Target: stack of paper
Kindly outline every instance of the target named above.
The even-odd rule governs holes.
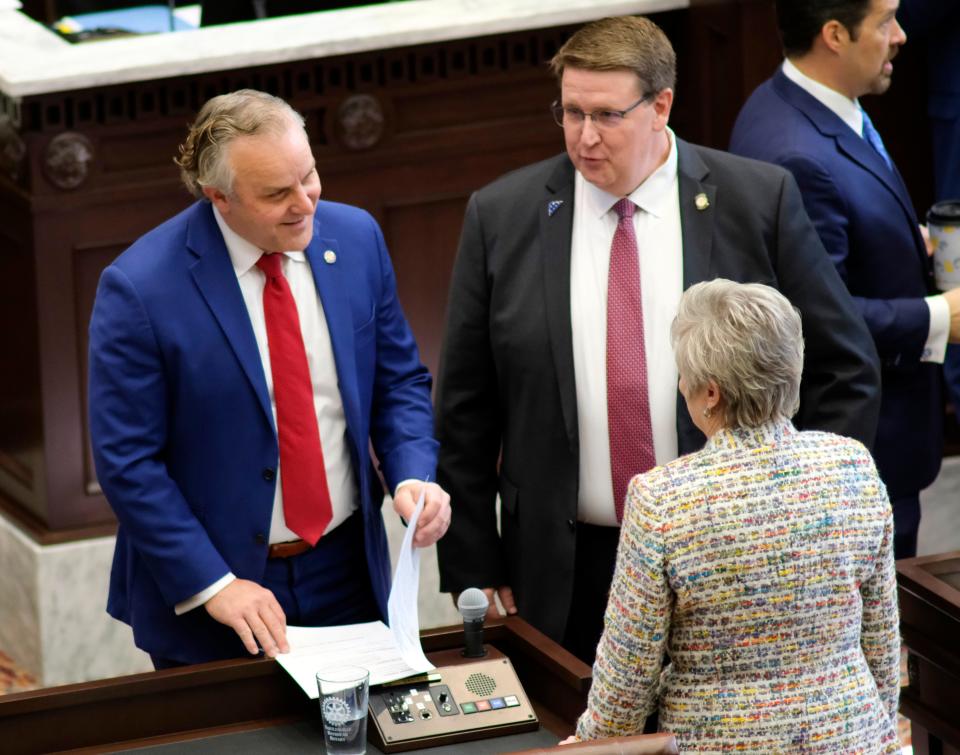
[[[417,607],[419,580],[419,554],[412,542],[417,522],[424,506],[424,494],[421,490],[420,500],[410,520],[400,552],[388,604],[390,629],[381,621],[344,626],[312,628],[287,626],[287,637],[290,647],[290,653],[278,655],[276,659],[312,699],[319,696],[314,674],[322,668],[347,664],[360,666],[369,669],[371,686],[432,670],[434,666],[423,655],[419,637],[419,623]]]

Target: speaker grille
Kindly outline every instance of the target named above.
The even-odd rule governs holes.
[[[496,681],[491,677],[482,673],[473,673],[465,680],[465,685],[468,691],[476,695],[484,697],[491,695],[496,688]]]

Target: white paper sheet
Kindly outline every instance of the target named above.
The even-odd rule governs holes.
[[[362,666],[370,671],[370,684],[374,685],[410,676],[434,668],[429,664],[423,668],[411,667],[401,657],[393,634],[382,621],[331,627],[309,627],[287,626],[287,638],[291,649],[289,653],[277,655],[277,661],[313,700],[319,697],[315,676],[316,672],[326,667],[348,664]]]
[[[399,554],[388,601],[388,615],[390,628],[394,636],[402,658],[408,665],[419,670],[427,670],[435,668],[424,656],[420,642],[418,606],[419,572],[420,557],[419,550],[413,546],[413,538],[418,520],[423,510],[426,484],[423,484],[417,504],[408,524]]]

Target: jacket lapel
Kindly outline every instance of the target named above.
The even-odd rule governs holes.
[[[230,257],[209,203],[203,202],[195,205],[188,220],[187,231],[187,249],[196,258],[189,267],[194,281],[225,335],[271,426],[274,422],[262,363],[250,320]]]
[[[709,169],[693,146],[677,138],[679,200],[681,223],[683,266],[683,289],[687,290],[693,284],[713,278],[712,265],[714,218],[717,193],[717,186],[707,182]],[[676,423],[679,454],[689,453],[702,447],[705,440],[703,435],[691,420],[684,400],[678,389],[676,396]]]
[[[579,440],[572,342],[572,328],[570,310],[570,267],[574,190],[574,169],[568,158],[564,156],[558,158],[556,168],[548,180],[537,206],[547,321],[549,334],[558,382],[564,423],[571,451],[576,452]]]
[[[684,291],[695,283],[711,278],[711,264],[713,232],[717,187],[705,181],[710,171],[691,145],[677,138],[679,199],[681,222],[683,265],[683,285]]]
[[[337,238],[318,236],[319,225],[315,219],[315,234],[305,253],[309,262],[323,310],[332,346],[340,393],[348,429],[356,447],[361,448],[355,431],[363,425],[360,421],[360,405],[354,345],[353,319],[348,296],[349,283],[346,279],[343,259]]]
[[[893,194],[910,220],[915,224],[917,222],[914,209],[903,181],[895,167],[891,170],[874,148],[858,135],[832,111],[807,92],[786,77],[780,69],[773,77],[773,89],[789,104],[798,110],[825,136],[833,139],[841,153],[870,173]]]

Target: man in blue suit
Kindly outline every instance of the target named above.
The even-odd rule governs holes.
[[[363,210],[319,200],[320,183],[301,117],[281,100],[259,92],[244,90],[212,99],[200,111],[177,160],[186,185],[201,200],[141,238],[102,272],[90,327],[90,423],[98,480],[120,520],[107,611],[132,626],[137,646],[150,653],[158,668],[264,651],[270,657],[287,650],[285,624],[332,625],[385,618],[391,571],[381,510],[383,488],[369,454],[371,443],[399,514],[410,519],[425,480],[435,476],[437,446],[432,433],[431,384],[398,301],[393,271],[379,227]],[[437,541],[450,523],[449,495],[428,483],[414,541],[420,547]]]
[[[808,213],[874,337],[882,367],[882,405],[874,454],[894,507],[896,529],[895,550],[898,558],[915,555],[920,514],[919,491],[936,479],[942,455],[943,388],[940,369],[947,343],[960,340],[960,289],[936,296],[928,252],[907,189],[857,98],[867,94],[881,94],[890,86],[894,57],[907,38],[896,21],[897,0],[786,0],[777,3],[777,15],[786,55],[783,66],[751,95],[738,116],[730,145],[733,152],[783,165],[796,176]]]

